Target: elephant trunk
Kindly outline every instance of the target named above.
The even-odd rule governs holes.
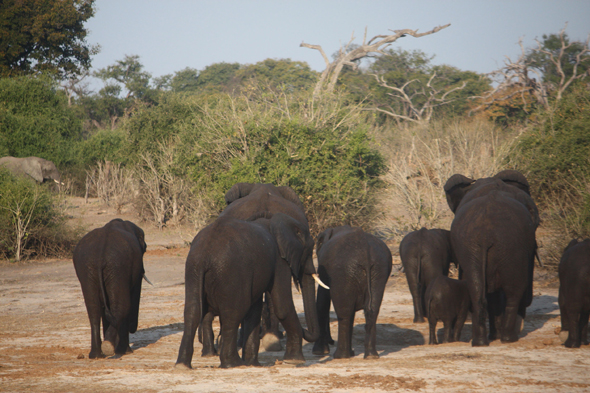
[[[301,289],[303,300],[305,317],[307,326],[307,329],[302,329],[304,339],[309,342],[314,342],[318,340],[320,335],[318,318],[316,305],[315,286],[315,281],[311,274],[302,274]]]

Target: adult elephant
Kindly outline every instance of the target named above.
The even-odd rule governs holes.
[[[532,303],[532,292],[534,261],[536,250],[535,231],[539,224],[538,210],[530,195],[528,181],[519,171],[505,170],[492,177],[475,180],[456,174],[450,177],[444,187],[448,204],[455,215],[451,228],[451,242],[454,253],[468,283],[473,310],[472,327],[472,346],[489,346],[489,340],[497,339],[496,323],[500,323],[500,338],[502,342],[513,342],[518,340],[519,327],[526,314],[526,308]],[[489,312],[490,335],[486,337],[486,320]]]
[[[425,309],[425,293],[430,283],[436,278],[441,275],[448,276],[450,264],[453,259],[450,236],[450,231],[439,229],[431,229],[421,228],[420,230],[414,231],[407,234],[400,243],[399,250],[401,260],[405,273],[410,292],[412,296],[414,308],[414,323],[420,323],[424,322]]]
[[[274,311],[286,330],[288,337],[301,335],[302,330],[293,301],[291,289],[291,271],[299,269],[308,259],[313,240],[302,224],[285,214],[276,213],[270,219],[254,217],[255,221],[246,221],[226,216],[220,217],[213,223],[199,232],[192,243],[186,263],[185,278],[186,294],[184,316],[184,332],[179,351],[177,364],[190,368],[195,334],[199,324],[205,314],[219,316],[221,327],[220,361],[223,368],[244,365],[258,365],[259,333],[263,294],[268,291],[272,297]],[[242,359],[238,357],[237,344],[238,325],[243,322],[244,340]],[[303,359],[299,348],[288,344],[285,359]],[[271,215],[261,214],[265,218]]]
[[[571,348],[578,348],[583,344],[588,346],[588,324],[590,317],[590,238],[579,242],[577,239],[573,239],[565,249],[559,265],[558,271],[560,284],[558,301],[561,315],[561,330],[560,337],[564,342],[565,346]]]
[[[142,279],[145,275],[143,263],[143,255],[147,249],[143,230],[132,222],[114,219],[103,227],[92,230],[79,241],[73,253],[73,261],[77,276],[80,282],[91,327],[91,345],[90,358],[98,358],[131,352],[129,345],[129,333],[134,333],[137,329]],[[101,345],[100,328],[101,318],[103,327],[104,341]]]
[[[231,187],[225,196],[227,206],[219,217],[228,217],[246,220],[256,215],[283,213],[301,223],[301,235],[312,240],[306,247],[303,253],[306,257],[304,262],[296,264],[291,264],[291,274],[296,284],[301,287],[307,329],[298,329],[287,332],[287,339],[284,360],[293,363],[305,362],[302,351],[302,339],[314,343],[319,337],[319,327],[315,301],[315,282],[318,278],[313,262],[313,251],[314,243],[309,230],[309,226],[303,206],[294,190],[287,186],[278,187],[271,184],[251,183],[237,183]],[[203,315],[202,332],[203,356],[210,356],[215,354],[214,339],[212,324],[213,317],[211,313]],[[291,283],[284,282],[287,287],[291,290]]]
[[[317,241],[318,268],[321,280],[329,285],[331,289],[318,288],[317,306],[320,325],[320,339],[314,343],[313,352],[316,356],[329,354],[329,343],[334,344],[330,334],[329,319],[330,302],[332,302],[338,319],[338,344],[333,358],[349,358],[354,356],[352,341],[355,312],[363,308],[365,316],[365,359],[379,359],[376,349],[376,323],[386,285],[392,269],[392,255],[386,244],[381,240],[359,228],[342,226],[327,229],[320,234]]]
[[[53,162],[34,156],[21,158],[8,156],[0,158],[0,165],[6,167],[10,172],[16,176],[21,176],[30,178],[39,183],[43,183],[45,181],[53,181],[59,184],[61,178],[60,173]]]

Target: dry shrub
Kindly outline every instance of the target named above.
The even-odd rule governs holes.
[[[418,229],[423,226],[430,228],[437,227],[449,228],[453,217],[448,207],[443,187],[449,177],[457,172],[474,179],[491,176],[500,171],[514,139],[513,135],[501,135],[497,129],[489,123],[478,121],[459,121],[449,124],[441,122],[395,129],[395,136],[388,141],[381,137],[380,142],[389,162],[389,170],[382,178],[386,185],[385,189],[380,196],[380,210],[384,213],[377,222],[377,231],[382,233],[400,237],[408,231]]]
[[[91,195],[96,195],[103,203],[116,209],[117,213],[121,213],[123,207],[132,202],[138,192],[138,183],[135,179],[133,170],[114,163],[109,161],[98,162],[96,167],[87,170],[86,185],[86,199]]]

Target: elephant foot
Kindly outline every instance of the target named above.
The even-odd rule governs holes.
[[[103,358],[106,356],[100,351],[91,351],[89,354],[89,358],[92,359],[96,359]]]
[[[217,357],[218,355],[217,351],[213,348],[214,349],[205,349],[204,346],[201,353],[201,357]]]
[[[577,343],[572,340],[568,337],[568,339],[564,342],[565,347],[570,348],[580,348],[581,344],[582,343]]]
[[[354,350],[351,350],[353,349],[347,351],[345,350],[341,350],[337,349],[334,354],[334,359],[345,359],[350,358],[355,356]]]
[[[379,356],[375,349],[364,353],[364,359],[370,360],[379,359]]]
[[[103,341],[101,346],[101,350],[104,355],[108,357],[115,355],[115,349],[113,344],[109,341]]]
[[[517,315],[516,320],[516,325],[518,330],[517,334],[521,333],[524,329],[524,318],[519,315]]]
[[[425,321],[425,319],[421,316],[415,316],[413,322],[416,323],[424,323]]]
[[[329,355],[330,351],[328,343],[322,340],[318,340],[314,345],[312,350],[312,354],[314,355],[321,356]]]
[[[507,335],[502,335],[501,340],[502,343],[510,343],[518,341],[518,335],[516,334],[505,334]]]
[[[562,344],[565,343],[568,338],[569,334],[569,331],[565,330],[561,330],[558,336]]]
[[[484,338],[474,338],[472,341],[472,345],[473,347],[484,346],[489,346],[489,342]]]
[[[332,337],[330,337],[327,339],[327,343],[330,345],[334,345],[335,343],[335,342]]]
[[[280,340],[275,334],[271,333],[266,333],[268,334],[265,334],[261,341],[261,345],[264,350],[268,352],[275,352],[282,351],[283,349]]]
[[[247,361],[245,363],[246,366],[257,367],[262,367],[258,360],[259,359],[253,359],[255,360]]]
[[[177,370],[183,371],[192,369],[192,367],[189,363],[188,365],[183,363],[176,363],[174,367]]]
[[[245,365],[244,361],[239,358],[235,359],[223,361],[222,361],[219,367],[222,368],[230,368],[243,366]]]

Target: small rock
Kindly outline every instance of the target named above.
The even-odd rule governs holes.
[[[553,339],[545,339],[544,341],[543,339],[543,344],[546,345],[552,345],[553,343]]]
[[[85,355],[83,354],[79,354],[77,357],[77,359],[84,359],[85,357]]]
[[[561,331],[561,327],[556,327],[554,330],[555,335],[559,335]]]

